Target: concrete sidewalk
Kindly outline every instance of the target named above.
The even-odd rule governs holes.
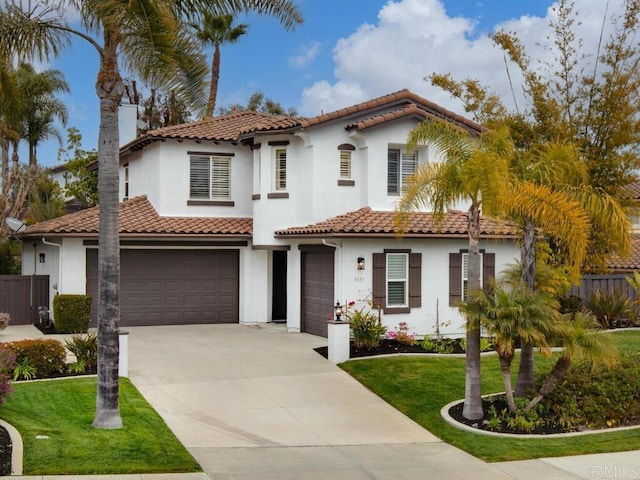
[[[640,452],[594,455],[487,464],[443,442],[384,402],[340,369],[313,351],[313,347],[326,345],[326,339],[304,334],[288,334],[282,326],[269,324],[262,327],[231,325],[197,325],[169,327],[129,327],[129,368],[131,380],[200,463],[205,473],[185,474],[64,477],[46,476],[22,477],[32,479],[60,479],[83,478],[122,480],[222,480],[329,479],[333,480],[442,478],[447,479],[515,479],[519,480],[562,479],[640,478]],[[4,333],[0,339],[8,341]]]

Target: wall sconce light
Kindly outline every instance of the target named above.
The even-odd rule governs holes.
[[[334,311],[336,319],[336,321],[341,321],[341,318],[343,314],[343,308],[340,304],[339,301],[337,301],[335,306],[334,307]]]
[[[364,257],[358,257],[357,260],[357,270],[364,270],[365,268],[365,261]]]
[[[45,263],[46,257],[45,253],[39,253],[39,263]]]

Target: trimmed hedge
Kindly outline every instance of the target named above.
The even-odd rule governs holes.
[[[65,370],[66,364],[66,350],[60,341],[49,339],[33,339],[31,340],[23,340],[6,343],[4,345],[15,354],[15,364],[21,364],[24,358],[28,358],[29,362],[36,370],[35,375],[39,377],[59,374]]]
[[[54,323],[56,331],[66,333],[87,333],[89,325],[91,312],[92,298],[88,295],[61,294],[54,297],[53,303],[54,317]]]

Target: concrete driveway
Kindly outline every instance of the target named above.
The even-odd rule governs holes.
[[[314,347],[326,345],[325,339],[305,334],[289,334],[283,326],[269,324],[264,327],[229,325],[139,327],[129,328],[129,376],[136,386],[200,463],[210,479],[401,479],[432,478],[455,479],[508,479],[513,477],[443,442],[384,402],[337,367],[313,351]]]

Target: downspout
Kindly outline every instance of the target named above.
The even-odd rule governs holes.
[[[343,268],[342,255],[342,246],[337,244],[333,244],[328,242],[323,238],[322,240],[322,244],[329,247],[332,247],[339,251],[339,255],[338,260],[339,264],[338,271],[338,300],[342,299],[342,272]]]
[[[61,244],[51,243],[53,242],[48,242],[44,236],[41,240],[43,244],[53,246],[58,248],[59,250],[59,263],[58,278],[58,282],[55,289],[57,294],[61,293],[60,289],[61,289],[62,264],[62,255]]]

